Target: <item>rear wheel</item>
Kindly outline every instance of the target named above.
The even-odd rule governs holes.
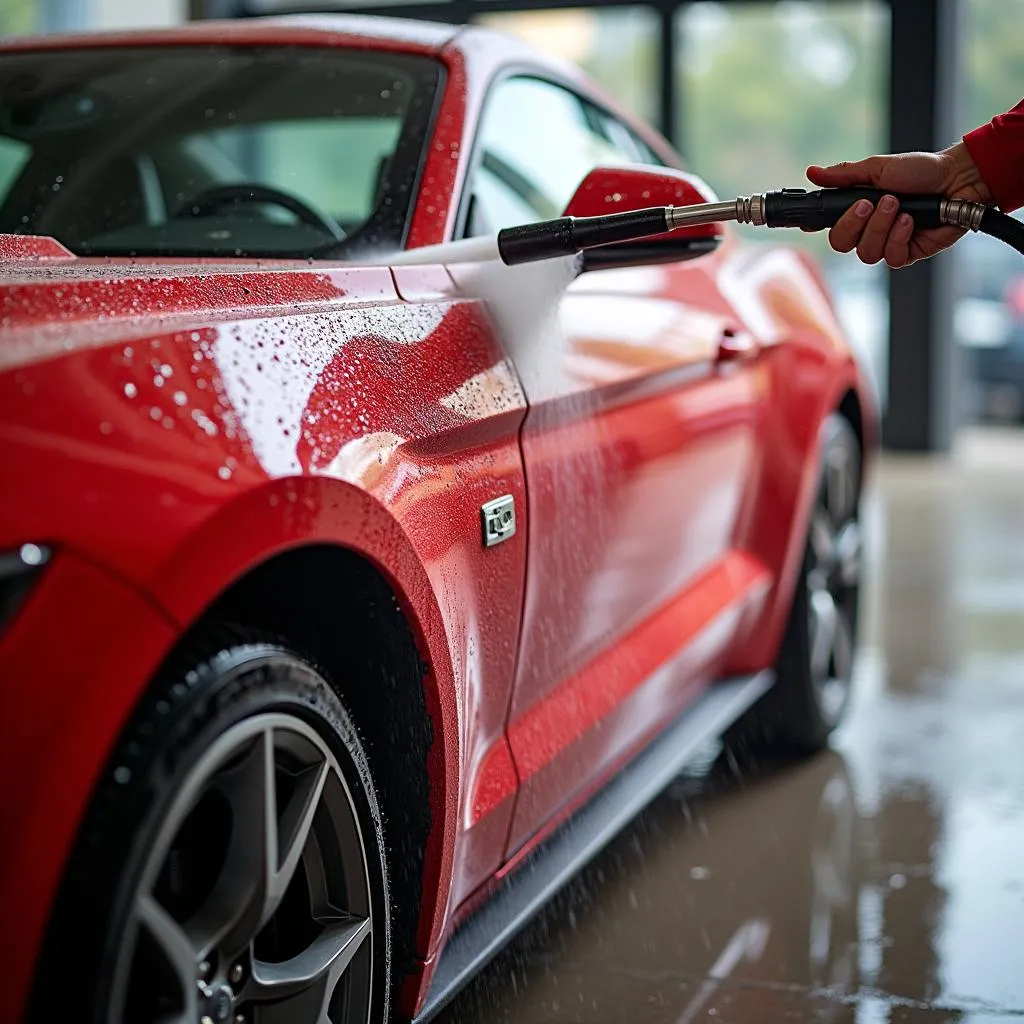
[[[60,1020],[73,1000],[81,1011],[74,1018],[105,1024],[189,1024],[245,1021],[255,1024],[351,1024],[385,1020],[388,999],[390,927],[386,871],[379,818],[368,766],[352,725],[336,694],[310,665],[280,646],[260,642],[228,644],[217,655],[187,663],[155,686],[130,723],[93,802],[61,894],[42,963],[35,1007],[38,1020]],[[69,965],[76,981],[67,985]]]
[[[810,753],[822,748],[843,717],[850,699],[858,613],[862,550],[859,515],[861,451],[857,438],[848,420],[835,413],[822,426],[819,484],[811,519],[802,564],[778,661],[776,684],[729,735],[732,746],[753,747],[760,753]]]

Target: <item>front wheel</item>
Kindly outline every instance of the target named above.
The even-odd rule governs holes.
[[[369,768],[352,725],[336,694],[308,663],[275,643],[227,643],[215,655],[184,662],[152,688],[127,728],[97,792],[71,862],[44,951],[35,1005],[37,1021],[59,1020],[72,1001],[81,1011],[70,1016],[99,1024],[189,1024],[243,1020],[265,1024],[364,1024],[385,1019],[388,998],[389,908],[381,829]]]
[[[845,418],[835,413],[827,418],[821,429],[819,483],[800,572],[776,668],[777,683],[729,735],[734,744],[774,753],[811,753],[823,748],[845,713],[851,694],[862,557],[859,511],[861,483],[861,449],[853,429]]]

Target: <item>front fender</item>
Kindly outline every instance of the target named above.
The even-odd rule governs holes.
[[[431,820],[442,825],[431,829],[425,860],[421,933],[428,949],[442,930],[451,875],[460,794],[460,710],[452,654],[439,602],[420,557],[400,524],[378,500],[356,486],[328,478],[279,479],[244,493],[212,516],[163,562],[145,588],[182,630],[200,618],[230,584],[277,555],[308,544],[334,544],[360,554],[379,570],[393,588],[430,672],[425,679],[427,708],[434,725],[434,745],[429,758]]]

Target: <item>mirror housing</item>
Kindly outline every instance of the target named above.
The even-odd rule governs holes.
[[[712,189],[698,177],[676,169],[664,167],[628,165],[597,167],[586,175],[566,207],[564,216],[587,217],[626,212],[660,206],[683,206],[719,201]],[[678,262],[712,252],[721,242],[726,231],[723,223],[715,223],[679,229],[639,241],[612,244],[588,250],[582,254],[583,270]]]

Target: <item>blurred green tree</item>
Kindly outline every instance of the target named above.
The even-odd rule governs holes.
[[[965,79],[966,100],[962,110],[964,132],[982,123],[1018,102],[1024,95],[1024,0],[968,0],[966,12]]]
[[[720,195],[729,197],[803,182],[805,165],[858,157],[884,146],[886,130],[888,10],[881,0],[833,3],[791,1],[772,3],[712,3],[691,5],[677,22],[680,117],[677,132],[684,155]],[[800,242],[824,252],[824,238],[806,235]]]
[[[37,0],[0,0],[0,35],[25,34],[32,32],[37,27],[38,4]]]

